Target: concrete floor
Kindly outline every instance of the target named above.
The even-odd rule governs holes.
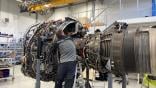
[[[4,81],[5,80],[0,80],[0,88],[35,88],[35,80],[31,78],[27,77],[26,77],[22,74],[20,70],[20,66],[16,66],[15,69],[15,77],[14,81],[10,80]],[[91,82],[92,87],[93,86],[92,88],[108,88],[107,82],[93,81],[95,82]],[[41,88],[54,88],[54,82],[41,82]],[[128,84],[127,88],[141,88],[141,85],[137,84],[137,81],[134,81],[130,80],[129,85]],[[119,84],[116,82],[113,83],[113,88],[122,88],[121,85],[122,84]]]

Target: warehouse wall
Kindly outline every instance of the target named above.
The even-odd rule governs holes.
[[[139,2],[137,5],[137,0],[120,0],[122,1],[118,0],[96,0],[96,7],[95,16],[96,16],[104,10],[104,11],[97,19],[105,24],[105,26],[101,27],[97,27],[102,29],[109,25],[116,20],[120,20],[132,18],[142,17],[147,16],[151,16],[152,14],[152,1],[150,0],[138,0]],[[12,33],[17,34],[14,36],[19,37],[23,36],[24,31],[29,27],[27,26],[34,24],[35,22],[35,16],[33,13],[31,16],[27,13],[19,13],[18,2],[15,1],[17,0],[0,0],[0,32]],[[72,16],[78,18],[84,17],[88,17],[89,19],[89,21],[91,21],[92,13],[92,4],[91,2],[89,3],[85,3],[73,6],[62,8],[56,9],[49,19],[56,19],[54,20],[62,19],[67,16]],[[1,18],[2,20],[5,18],[9,18],[9,23],[7,23],[1,22]],[[42,21],[46,18],[43,16],[39,16],[39,21]],[[93,29],[95,28],[90,28]],[[121,3],[121,5],[119,4]]]
[[[35,18],[35,14],[28,15],[30,14],[28,13],[21,13],[19,12],[18,3],[16,0],[0,0],[1,4],[0,2],[0,32],[12,34],[14,34],[16,38],[22,37],[24,33],[28,27],[36,22]],[[44,19],[44,17],[40,16],[38,17],[40,18],[39,21],[43,21]],[[5,17],[6,18],[9,18],[9,22],[4,22]]]
[[[115,21],[120,20],[135,18],[138,18],[148,16],[152,16],[152,0],[96,0],[96,4],[95,5],[96,9],[95,13],[95,17],[98,16],[95,20],[104,23],[104,25],[102,26],[95,27],[91,27],[89,33],[93,33],[95,29],[99,29],[103,30]],[[56,9],[52,16],[51,15],[50,19],[62,19],[67,16],[71,16],[75,17],[79,19],[83,17],[88,17],[90,22],[92,19],[92,3],[90,2],[88,3],[80,4],[75,6],[71,6],[69,7]],[[97,15],[101,14],[100,15],[100,16]]]
[[[104,8],[106,10],[96,19],[103,21],[107,26],[116,20],[126,19],[131,18],[143,17],[147,16],[151,16],[152,14],[152,1],[150,0],[121,0],[121,3],[120,0],[96,0],[96,10],[97,8],[95,15],[96,13],[96,16],[103,11]],[[86,3],[78,5],[75,6],[72,6],[64,8],[56,9],[54,13],[50,19],[58,19],[63,18],[67,16],[71,16],[71,15],[78,18],[81,17],[87,16],[88,17],[91,19],[92,13],[91,11],[92,7],[92,3],[88,3],[88,7]]]

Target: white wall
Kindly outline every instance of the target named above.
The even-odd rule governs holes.
[[[152,0],[121,0],[121,3],[120,0],[96,0],[96,6],[95,17],[103,11],[103,13],[96,19],[98,20],[105,23],[105,26],[99,28],[105,28],[107,26],[108,26],[114,22],[114,21],[127,19],[143,17],[148,16],[152,16]],[[89,17],[91,20],[92,12],[92,4],[91,2],[87,5],[86,3],[74,6],[70,6],[70,7],[56,9],[52,16],[51,15],[50,19],[62,19],[67,16],[73,16],[77,18],[82,17]],[[90,33],[94,31],[92,27]],[[94,28],[96,29],[100,27],[98,27]]]
[[[15,38],[19,38],[23,36],[24,33],[28,27],[36,22],[35,18],[35,14],[28,15],[30,14],[28,13],[20,13],[19,11],[18,2],[15,0],[0,0],[1,4],[0,2],[0,20],[4,20],[4,18],[9,18],[9,22],[8,23],[4,23],[0,21],[0,32],[5,33],[14,34]],[[43,21],[44,19],[44,17],[40,16],[39,17],[39,21]]]
[[[152,14],[152,0],[138,0],[138,2],[137,4],[137,0],[121,0],[121,6],[120,4],[120,0],[97,0],[96,3],[96,9],[100,9],[98,10],[96,10],[96,16],[104,10],[101,8],[107,8],[97,19],[102,21],[106,23],[105,24],[109,25],[116,20],[120,20],[124,19],[133,18],[149,16],[153,15]],[[87,7],[86,3],[74,6],[71,6],[69,10],[69,7],[64,8],[56,9],[53,15],[50,19],[59,19],[63,18],[67,16],[70,16],[72,12],[72,16],[77,17],[77,18],[87,16],[87,17],[91,17],[92,15],[91,13],[92,5],[90,2]],[[103,1],[103,3],[99,2],[102,1]],[[86,12],[87,11],[89,12]]]
[[[153,17],[139,18],[130,19],[118,20],[118,22],[125,22],[129,24],[135,24],[148,23],[155,23],[156,25],[156,16],[153,16]]]
[[[82,4],[81,4],[68,7],[55,9],[55,10],[53,14],[49,19],[53,19],[57,20],[60,19],[64,19],[64,17],[71,16],[78,18],[80,17],[84,17],[85,16],[90,17],[91,14],[88,12],[87,14],[85,11],[91,10],[91,6],[92,7],[90,2],[87,7],[86,3]]]
[[[107,26],[117,20],[121,20],[125,19],[142,17],[147,16],[151,16],[152,14],[152,4],[151,6],[152,0],[138,0],[139,2],[138,6],[137,4],[137,0],[121,0],[121,7],[120,4],[120,0],[97,0],[96,3],[96,16],[103,11],[104,8],[108,8],[98,17],[97,16],[97,20],[99,20],[105,23],[106,25],[104,26]],[[17,4],[16,0],[0,0],[0,19],[7,18],[11,19],[10,20],[9,23],[5,24],[1,22],[0,23],[0,32],[12,33],[15,34],[16,37],[20,37],[23,36],[25,30],[31,25],[35,23],[35,15],[31,14],[33,15],[29,16],[29,13],[19,13],[18,2]],[[78,18],[81,17],[88,17],[91,19],[92,14],[91,13],[92,7],[92,3],[90,2],[91,3],[86,3],[74,6],[70,6],[70,7],[56,9],[49,19],[57,20],[60,19],[64,19],[64,17],[69,16],[73,16]],[[39,16],[39,21],[43,21],[45,19],[44,16]],[[91,28],[93,32],[93,30],[95,28]],[[105,27],[101,27],[99,28],[103,28]]]

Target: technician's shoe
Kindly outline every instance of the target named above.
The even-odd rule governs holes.
[[[97,77],[94,79],[101,81],[107,81],[107,78]]]

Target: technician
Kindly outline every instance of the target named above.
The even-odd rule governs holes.
[[[72,88],[74,83],[75,74],[76,70],[76,47],[71,37],[70,38],[70,33],[68,32],[63,31],[59,31],[57,34],[57,36],[59,39],[58,43],[59,59],[59,63],[57,73],[55,84],[55,88],[62,88],[63,82],[65,83],[64,86],[64,88]]]

